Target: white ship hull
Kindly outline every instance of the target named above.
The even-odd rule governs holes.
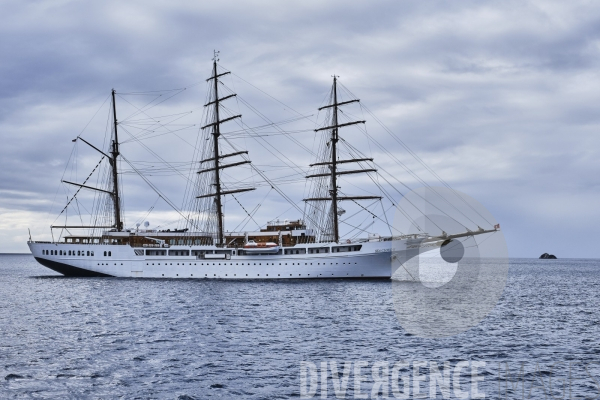
[[[136,249],[129,246],[119,245],[52,243],[29,242],[30,250],[39,263],[66,276],[101,276],[147,278],[226,279],[302,279],[325,278],[391,278],[391,241],[362,242],[360,251],[334,253],[298,254],[232,255],[227,259],[206,259],[195,256],[177,256],[173,255],[147,256],[142,249],[138,249],[136,256]],[[198,250],[214,251],[223,249],[212,246],[172,246],[165,250],[167,254],[176,254],[177,250],[191,251]],[[295,247],[299,249],[324,248],[325,244],[308,244]],[[64,254],[81,254],[76,256]]]

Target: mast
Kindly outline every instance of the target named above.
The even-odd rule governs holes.
[[[213,61],[213,77],[212,75],[214,86],[214,119],[215,123],[213,127],[214,158],[215,176],[215,186],[216,194],[215,199],[217,211],[218,225],[218,244],[224,244],[224,232],[221,193],[221,186],[219,168],[219,152],[218,139],[220,135],[219,99],[218,92],[217,67],[217,61],[216,57]]]
[[[333,225],[334,233],[334,242],[338,242],[339,240],[338,206],[337,170],[336,169],[338,133],[338,113],[337,90],[337,76],[333,75],[333,98],[334,102],[333,113],[333,125],[334,127],[331,132],[332,153],[331,178],[331,189],[330,191],[332,199]]]
[[[117,231],[122,231],[123,227],[123,224],[121,220],[120,199],[119,195],[118,170],[117,158],[119,154],[119,147],[117,127],[118,123],[116,114],[115,91],[113,88],[112,91],[113,119],[114,125],[114,135],[111,154],[110,163],[112,167],[113,185],[113,194],[114,210],[115,216],[114,214],[115,227]]]
[[[320,108],[319,111],[328,108],[333,108],[331,125],[323,128],[315,129],[315,132],[326,130],[331,130],[331,160],[312,164],[309,166],[321,166],[325,165],[329,166],[330,172],[309,175],[305,178],[313,178],[330,176],[330,188],[329,193],[330,197],[315,197],[303,199],[306,201],[331,201],[331,226],[333,230],[333,234],[332,238],[334,242],[339,242],[340,237],[339,230],[339,225],[338,202],[346,200],[358,200],[381,199],[381,196],[339,196],[339,188],[336,176],[341,175],[370,172],[376,172],[376,169],[362,169],[346,171],[338,171],[338,164],[373,161],[373,158],[356,158],[344,160],[338,160],[337,151],[337,146],[339,139],[339,128],[367,122],[363,120],[344,123],[339,123],[338,116],[339,106],[361,101],[358,99],[338,102],[337,89],[337,80],[338,76],[333,75],[332,99],[334,103]]]
[[[219,51],[214,51],[212,76],[207,81],[213,80],[213,97],[204,107],[213,106],[212,118],[213,122],[202,127],[202,129],[212,127],[213,145],[213,157],[205,160],[201,160],[200,164],[207,162],[214,162],[214,167],[198,170],[198,174],[214,171],[215,176],[214,179],[215,192],[196,196],[196,198],[203,198],[214,197],[218,224],[217,231],[217,245],[222,246],[225,244],[224,230],[223,197],[226,195],[255,190],[253,187],[230,190],[223,190],[220,170],[244,164],[248,164],[252,161],[247,160],[226,164],[220,164],[220,159],[236,156],[249,153],[246,151],[238,151],[233,153],[221,155],[219,150],[220,124],[241,117],[241,115],[237,115],[222,119],[220,115],[220,103],[225,100],[236,96],[236,94],[232,94],[219,98],[219,77],[229,74],[230,70],[219,74],[217,70],[218,55]]]

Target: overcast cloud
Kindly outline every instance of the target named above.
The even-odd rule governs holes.
[[[350,90],[450,185],[480,201],[502,225],[511,257],[537,257],[546,251],[561,257],[598,257],[599,206],[600,43],[600,3],[589,1],[376,1],[372,2],[322,1],[167,1],[5,1],[0,4],[0,221],[0,252],[26,252],[27,228],[31,228],[34,239],[49,238],[49,226],[63,206],[66,197],[59,183],[74,146],[71,140],[81,132],[113,88],[120,92],[177,88],[203,81],[209,75],[213,48],[221,51],[221,65],[303,114],[314,114],[330,87],[332,74],[336,73]],[[157,196],[132,179],[125,195],[129,226],[144,215]],[[230,83],[243,98],[255,98],[262,113],[280,121],[295,115],[233,77]],[[180,161],[191,155],[183,140],[195,143],[197,129],[155,143],[168,161]],[[205,85],[201,84],[171,102],[172,110],[190,111],[203,105]],[[290,207],[279,199],[272,199],[255,218],[265,221]],[[82,160],[76,178],[83,179],[98,160],[94,154],[77,147]],[[164,189],[180,205],[186,180],[164,179]],[[87,139],[102,144],[106,115],[102,115],[84,134]],[[418,166],[398,144],[381,135],[382,143],[417,170]],[[264,164],[273,157],[250,143],[253,162]],[[304,184],[286,190],[299,201],[304,193]],[[167,220],[175,215],[163,207],[155,218]],[[297,164],[306,165],[311,157],[298,151]],[[368,120],[369,133],[380,136],[374,124]],[[133,161],[144,157],[140,151],[129,156]],[[199,124],[201,115],[197,111],[190,118]],[[241,217],[231,216],[231,230]],[[313,136],[301,139],[312,147]],[[315,125],[307,119],[305,129]]]

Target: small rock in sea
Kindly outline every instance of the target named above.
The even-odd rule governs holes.
[[[554,255],[546,253],[542,254],[539,258],[540,259],[556,259],[558,258]]]

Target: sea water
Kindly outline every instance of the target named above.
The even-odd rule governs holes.
[[[325,368],[325,387],[304,388],[304,393],[319,398],[336,396],[327,365],[366,362],[361,392],[371,398],[371,368],[376,361],[391,368],[400,361],[409,365],[403,373],[414,390],[414,372],[410,366],[422,360],[424,380],[416,380],[425,399],[430,395],[428,367],[434,364],[454,368],[460,361],[481,361],[478,390],[489,398],[563,398],[591,398],[600,395],[600,302],[600,262],[596,260],[554,260],[512,259],[506,288],[496,307],[480,324],[457,336],[443,339],[423,339],[406,333],[395,317],[390,280],[309,280],[251,281],[90,278],[65,278],[37,264],[31,255],[0,255],[0,398],[148,398],[195,399],[214,398],[280,399],[300,397],[302,388],[301,365],[313,364],[318,369]],[[357,394],[351,374],[344,397],[352,398]],[[392,388],[387,386],[387,395],[393,399]],[[434,391],[434,397],[442,398],[442,391]]]

